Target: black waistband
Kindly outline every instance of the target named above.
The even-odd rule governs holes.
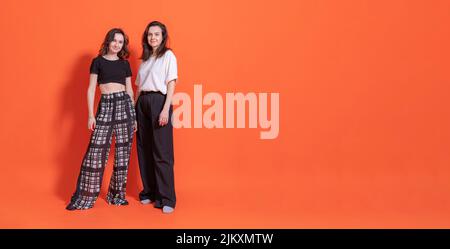
[[[141,91],[140,94],[141,95],[153,94],[157,94],[165,96],[165,94],[164,94],[159,91]]]

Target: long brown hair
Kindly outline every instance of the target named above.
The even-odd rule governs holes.
[[[171,50],[168,46],[168,41],[169,37],[168,32],[166,26],[162,23],[158,21],[151,21],[147,26],[142,36],[142,46],[143,50],[142,52],[141,59],[144,61],[148,60],[153,53],[154,53],[153,49],[148,42],[148,37],[147,39],[149,27],[156,26],[160,27],[162,34],[163,39],[160,45],[157,49],[156,54],[156,58],[162,57],[165,53],[166,51]]]
[[[129,54],[128,45],[129,41],[127,36],[123,30],[119,28],[113,28],[107,33],[101,47],[99,51],[99,56],[101,56],[107,54],[108,52],[109,45],[114,39],[115,34],[121,34],[124,38],[124,43],[122,49],[117,53],[118,57],[122,59],[126,59],[128,58],[130,53]]]

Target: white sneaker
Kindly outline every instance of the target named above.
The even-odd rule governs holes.
[[[174,208],[167,206],[163,206],[163,213],[164,213],[168,214],[173,212],[174,210]]]
[[[142,205],[143,204],[144,205],[152,203],[151,202],[151,200],[149,199],[145,199],[140,201]]]

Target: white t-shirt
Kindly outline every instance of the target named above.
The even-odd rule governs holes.
[[[163,56],[155,60],[154,56],[150,57],[147,61],[142,62],[139,68],[138,74],[139,78],[138,85],[141,91],[159,91],[164,94],[168,93],[167,92],[167,83],[173,80],[178,78],[177,71],[177,60],[174,54],[171,50],[167,50]]]

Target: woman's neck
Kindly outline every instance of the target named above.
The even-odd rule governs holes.
[[[156,56],[157,54],[158,47],[152,47],[152,52],[151,56]]]
[[[108,53],[104,55],[104,57],[110,60],[115,60],[119,59],[118,55],[116,54],[118,53]]]

